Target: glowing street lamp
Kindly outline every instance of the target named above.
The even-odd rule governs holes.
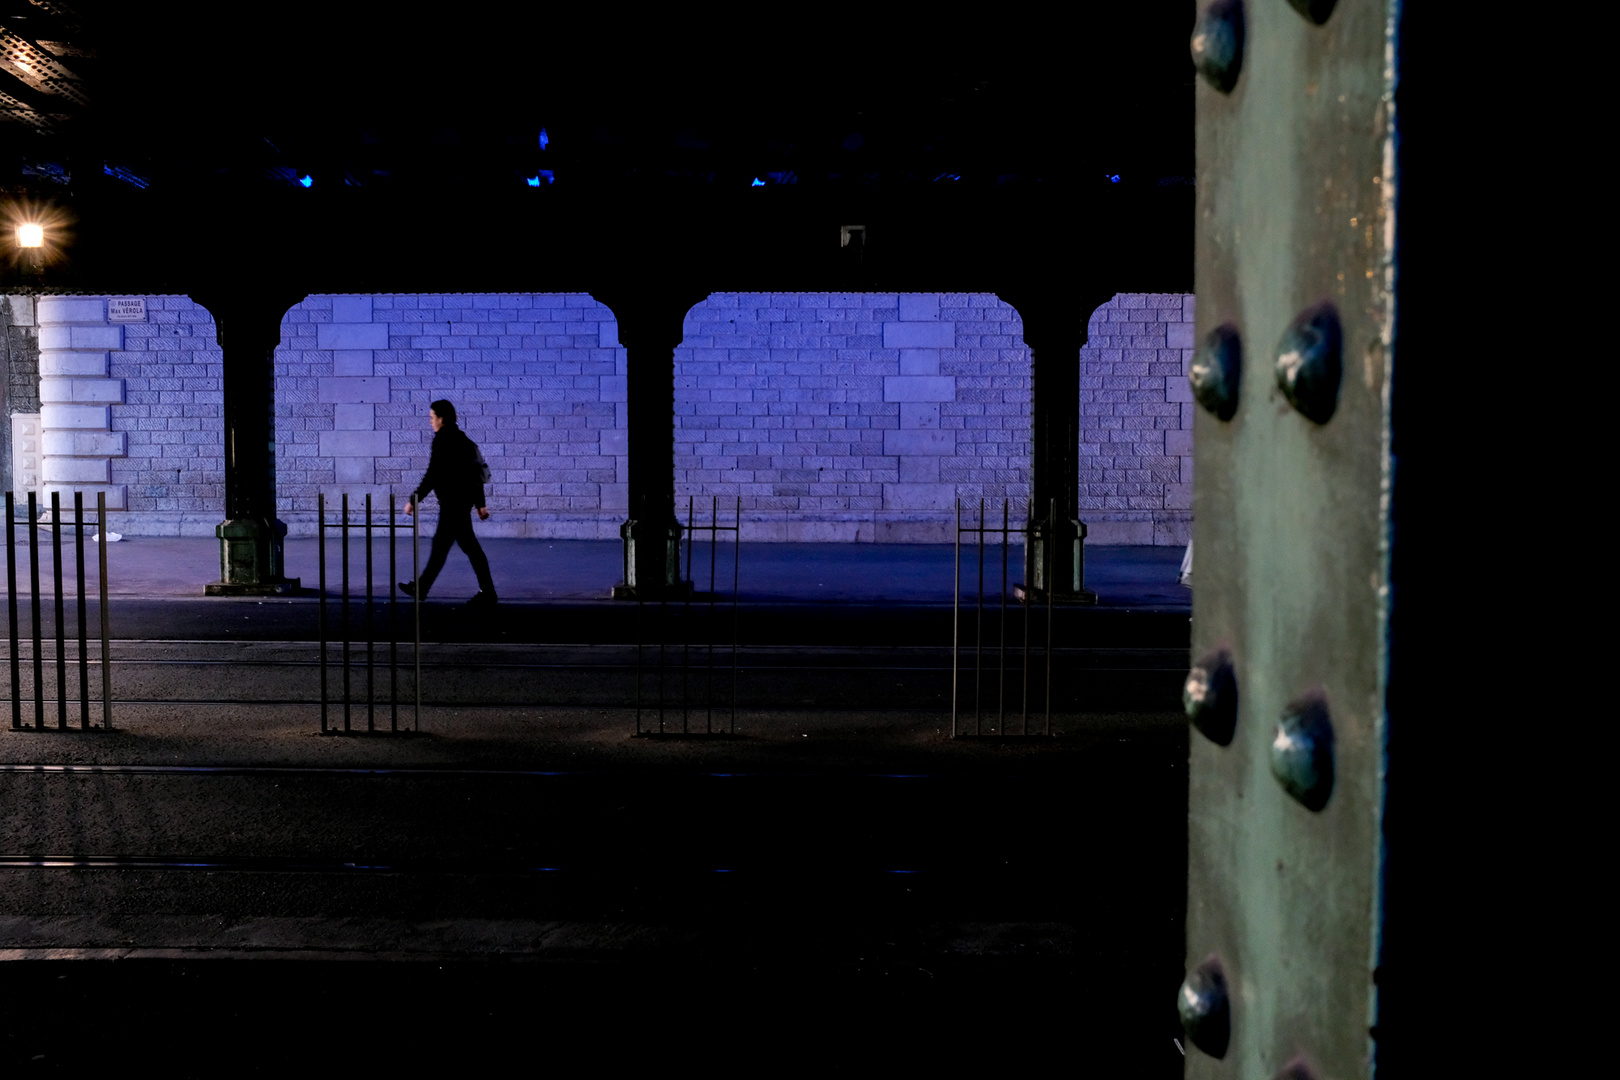
[[[17,226],[16,233],[18,246],[24,248],[42,248],[44,244],[44,229],[42,225],[35,223],[22,223]]]

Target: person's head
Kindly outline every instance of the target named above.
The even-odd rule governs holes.
[[[430,408],[430,421],[433,430],[437,432],[445,422],[454,426],[457,422],[457,416],[455,407],[449,400],[441,399],[433,402]]]

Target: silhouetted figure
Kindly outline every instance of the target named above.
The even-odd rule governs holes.
[[[434,433],[427,473],[404,505],[405,515],[412,515],[417,504],[430,493],[436,493],[441,507],[429,559],[419,581],[401,582],[399,588],[408,595],[425,599],[447,558],[452,542],[460,545],[476,573],[480,590],[469,602],[469,606],[489,606],[498,601],[488,562],[474,532],[468,512],[475,508],[481,521],[490,518],[485,505],[482,471],[476,444],[458,428],[454,404],[442,399],[432,403],[429,420]]]

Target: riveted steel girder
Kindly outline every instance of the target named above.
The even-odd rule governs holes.
[[[1388,380],[1393,359],[1394,277],[1393,40],[1400,20],[1398,3],[1288,4],[1266,0],[1218,0],[1201,5],[1192,51],[1203,77],[1197,89],[1196,329],[1205,348],[1194,362],[1194,390],[1204,407],[1196,419],[1194,656],[1220,657],[1236,709],[1225,744],[1195,730],[1190,751],[1187,970],[1180,1006],[1190,1036],[1188,1077],[1365,1076],[1373,1069],[1384,773],[1387,589]],[[1199,715],[1198,687],[1196,664],[1188,708]]]

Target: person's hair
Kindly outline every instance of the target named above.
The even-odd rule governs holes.
[[[442,399],[432,402],[431,409],[442,421],[452,424],[457,424],[457,415],[455,407],[449,400]]]

